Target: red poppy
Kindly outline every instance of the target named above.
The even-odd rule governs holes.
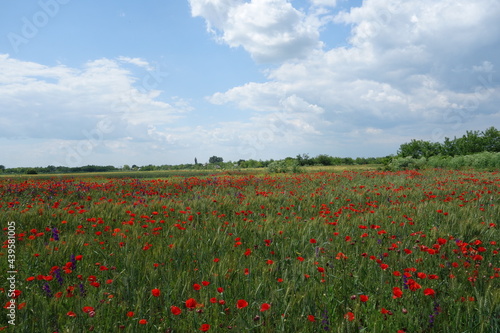
[[[313,315],[308,315],[307,319],[311,322],[314,322],[315,320],[315,316]]]
[[[393,297],[394,299],[399,298],[401,298],[403,294],[402,290],[398,287],[394,287],[393,290]]]
[[[178,316],[176,315],[180,315],[182,311],[179,307],[175,306],[171,306],[170,310],[172,314]]]
[[[69,311],[68,313],[67,311],[67,316],[72,317],[76,317],[77,316],[75,312],[71,311]]]
[[[217,292],[222,293],[223,293],[224,289],[225,288],[219,287],[217,288]]]
[[[86,306],[82,308],[82,311],[86,313],[94,312],[94,308],[90,306]]]
[[[263,303],[260,308],[260,312],[263,312],[269,310],[271,307],[271,305],[267,303]]]
[[[244,308],[248,306],[248,302],[245,300],[241,299],[237,301],[237,305],[236,305],[238,309],[240,309]]]
[[[350,320],[348,321],[352,321],[356,318],[355,317],[354,313],[350,312],[349,312],[345,314],[344,318]]]
[[[314,244],[318,242],[313,238],[311,238],[310,241],[311,244]]]
[[[134,317],[135,313],[132,311],[130,311],[126,313],[127,317],[131,317],[130,318]]]
[[[151,292],[154,297],[159,297],[160,295],[160,290],[156,288],[154,289],[152,289]]]
[[[193,289],[197,291],[199,291],[201,289],[201,285],[195,283],[194,285],[193,283]]]
[[[197,302],[194,298],[188,298],[190,299],[186,300],[185,304],[187,308],[192,309],[196,308]]]
[[[435,291],[431,288],[426,288],[424,291],[424,295],[429,296],[433,296],[435,295]]]
[[[141,321],[140,319],[138,323],[142,325],[143,325],[147,324],[147,320],[145,319],[141,319]]]
[[[363,302],[367,302],[369,298],[369,296],[365,295],[360,295],[360,301]]]
[[[208,324],[202,324],[200,328],[198,329],[201,331],[205,332],[209,330],[210,329],[210,325]]]

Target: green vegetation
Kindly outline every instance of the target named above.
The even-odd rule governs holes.
[[[40,175],[0,179],[0,213],[10,224],[4,227],[3,238],[7,240],[9,230],[15,229],[15,247],[16,291],[10,294],[6,279],[0,284],[2,305],[15,300],[15,326],[9,325],[6,308],[0,318],[0,330],[7,332],[198,332],[323,332],[394,332],[487,333],[500,331],[499,251],[500,179],[497,172],[470,172],[443,170],[405,171],[341,171],[335,172],[306,172],[298,174],[217,174],[156,179],[116,178],[108,179],[92,174],[47,179]],[[0,270],[4,273],[10,269],[5,245],[0,251]]]

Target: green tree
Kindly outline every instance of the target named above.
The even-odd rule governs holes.
[[[412,139],[409,143],[401,144],[397,154],[400,157],[411,157],[417,159],[423,157],[428,158],[440,154],[442,150],[441,144],[437,143],[433,143],[428,141]]]
[[[221,163],[223,162],[223,158],[221,157],[215,156],[215,155],[209,158],[209,163]]]
[[[493,126],[482,132],[484,148],[485,151],[494,152],[500,152],[500,131],[493,127]]]

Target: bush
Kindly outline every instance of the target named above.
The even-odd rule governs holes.
[[[268,167],[268,171],[271,173],[286,173],[290,172],[297,173],[301,171],[300,167],[297,161],[296,160],[284,161],[286,160],[281,160],[279,161],[275,161],[269,164]]]

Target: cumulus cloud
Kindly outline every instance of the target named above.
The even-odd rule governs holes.
[[[249,2],[234,0],[190,0],[192,15],[203,17],[206,21],[208,30],[215,34],[218,40],[232,47],[243,47],[257,62],[276,62],[288,59],[305,57],[310,51],[322,47],[319,38],[319,21],[314,17],[310,17],[293,7],[288,0],[253,0]]]
[[[147,65],[147,62],[136,59],[123,58],[119,61],[108,59],[98,59],[87,62],[80,68],[71,68],[64,66],[45,66],[40,64],[18,60],[3,54],[0,58],[0,137],[5,139],[30,140],[36,139],[45,142],[51,142],[50,148],[58,147],[60,153],[71,146],[72,151],[88,151],[89,147],[95,155],[100,151],[104,154],[115,147],[128,143],[130,138],[137,142],[155,142],[172,145],[176,139],[168,129],[174,122],[192,109],[188,103],[178,98],[169,103],[162,100],[159,90],[154,89],[156,80],[161,79],[161,73],[148,73],[141,77],[134,76],[132,72],[121,66],[121,62],[135,63],[140,66]],[[46,152],[50,155],[55,152]]]
[[[306,119],[314,129],[323,122],[322,133],[328,136],[331,144],[338,147],[356,137],[360,145],[381,142],[387,143],[387,138],[391,137],[397,143],[416,137],[437,141],[442,140],[443,136],[463,132],[469,129],[467,123],[477,124],[474,119],[485,119],[484,115],[498,114],[500,87],[494,77],[499,66],[500,34],[495,20],[500,16],[500,2],[488,0],[473,1],[388,1],[364,1],[362,6],[336,12],[333,21],[336,25],[348,25],[352,27],[348,46],[325,50],[317,48],[309,51],[307,58],[285,60],[280,66],[267,71],[268,82],[257,83],[253,82],[211,95],[210,101],[218,104],[231,103],[243,109],[272,113],[287,109],[283,102],[290,98],[307,102],[321,110],[314,119]],[[302,107],[300,114],[311,114],[312,108]],[[316,5],[323,4],[327,1],[312,1]],[[370,142],[364,141],[367,134],[371,136]],[[485,120],[483,129],[491,125]]]

